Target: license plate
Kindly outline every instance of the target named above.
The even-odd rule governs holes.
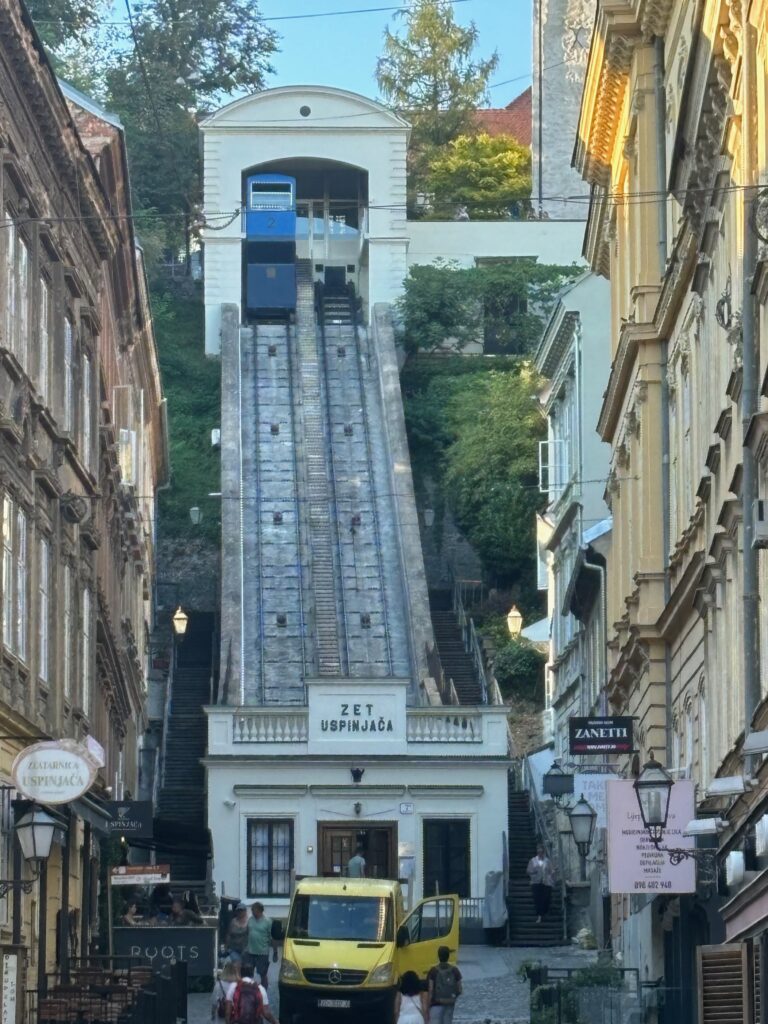
[[[318,1008],[341,1009],[349,1009],[351,1005],[351,1001],[348,999],[335,999],[328,998],[324,999],[318,999],[317,1004]]]

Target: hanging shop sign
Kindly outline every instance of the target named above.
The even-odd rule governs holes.
[[[602,754],[610,753],[617,754],[628,754],[633,752],[633,719],[629,717],[570,717],[569,722],[569,749],[571,755]]]
[[[14,760],[11,772],[15,786],[25,797],[41,804],[52,805],[68,803],[77,799],[90,789],[96,778],[99,764],[85,747],[70,739],[37,743],[22,750]]]
[[[113,867],[110,874],[110,879],[113,886],[125,886],[166,885],[170,884],[170,866],[166,864],[157,865],[148,864],[144,865],[128,865]]]
[[[693,893],[696,888],[696,865],[694,859],[684,859],[678,864],[672,863],[667,852],[654,846],[643,824],[632,780],[615,780],[607,781],[608,831],[607,829],[609,889],[612,894],[674,894]],[[695,816],[694,782],[687,780],[681,780],[672,785],[667,822],[661,845],[666,848],[679,849],[695,849],[695,839],[682,834],[686,826]]]
[[[110,801],[105,805],[110,818],[107,823],[107,831],[111,835],[133,838],[151,839],[153,835],[153,805],[151,801]]]

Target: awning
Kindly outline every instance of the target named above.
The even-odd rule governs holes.
[[[108,825],[111,819],[110,813],[101,800],[89,794],[85,794],[68,805],[72,814],[91,825],[97,834],[104,836],[109,836]]]

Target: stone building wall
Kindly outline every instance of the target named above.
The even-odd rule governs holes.
[[[591,31],[595,16],[596,0],[534,0],[533,49],[532,160],[532,197],[534,209],[539,209],[546,218],[562,220],[587,220],[589,188],[571,165],[579,115]],[[577,197],[567,202],[554,197]]]

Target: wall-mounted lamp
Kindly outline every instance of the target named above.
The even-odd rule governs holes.
[[[435,519],[435,512],[433,508],[424,508],[423,513],[424,523],[426,527],[432,527],[434,523]]]
[[[189,618],[180,605],[178,607],[172,618],[172,623],[175,634],[181,639],[185,634],[187,629]]]
[[[362,803],[360,802],[355,802],[353,806],[354,806],[354,813],[358,816],[361,814],[362,810]]]
[[[353,767],[349,769],[350,771],[353,783],[358,784],[362,781],[362,778],[365,772],[365,768]]]
[[[203,516],[202,510],[198,507],[191,507],[189,511],[190,520],[194,526],[198,526],[202,522]]]
[[[307,845],[306,850],[307,854],[311,854],[314,853],[314,846],[312,845]]]

